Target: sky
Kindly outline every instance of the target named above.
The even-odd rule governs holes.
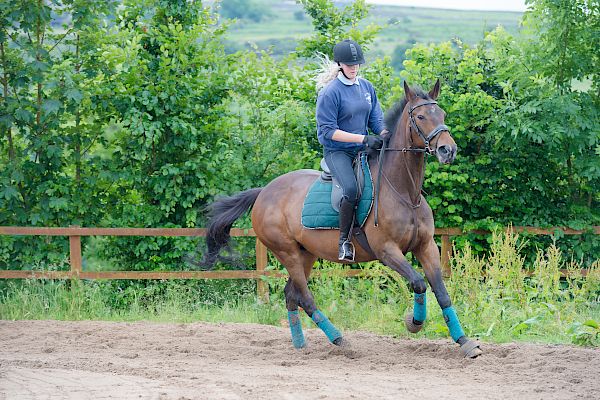
[[[487,0],[483,1],[479,0],[366,0],[366,3],[405,6],[424,7],[448,9],[473,10],[516,11],[525,11],[526,9],[525,0]]]

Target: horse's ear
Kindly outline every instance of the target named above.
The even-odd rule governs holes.
[[[433,100],[435,100],[438,98],[440,91],[440,82],[439,78],[438,78],[434,86],[429,93],[429,97]]]
[[[411,102],[415,100],[417,96],[416,95],[409,86],[405,80],[403,84],[404,84],[405,95],[408,101]]]

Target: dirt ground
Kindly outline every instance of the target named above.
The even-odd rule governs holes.
[[[600,399],[600,349],[588,349],[569,346],[518,344],[495,345],[483,343],[484,355],[474,360],[462,359],[457,345],[448,340],[400,340],[363,332],[345,332],[348,346],[338,347],[329,344],[320,330],[304,329],[309,347],[299,351],[293,349],[287,328],[249,324],[218,324],[202,323],[182,324],[38,321],[0,321],[0,399],[180,399],[436,399],[520,399]]]

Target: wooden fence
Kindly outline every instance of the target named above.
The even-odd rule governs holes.
[[[265,271],[268,262],[267,249],[257,237],[256,242],[256,270],[212,271],[84,271],[82,265],[81,237],[86,236],[173,236],[199,237],[206,236],[206,228],[88,228],[73,226],[65,228],[31,227],[0,227],[0,235],[19,236],[23,235],[36,236],[68,236],[70,245],[70,270],[64,271],[0,270],[0,279],[135,279],[156,279],[160,280],[169,279],[257,279],[257,290],[259,298],[268,302],[268,288],[262,277],[284,277],[285,275],[276,271]],[[471,233],[488,235],[490,231],[478,230],[464,232],[459,228],[436,228],[435,235],[441,236],[441,264],[446,277],[450,275],[449,261],[452,249],[450,238]],[[580,235],[586,231],[564,228],[512,227],[513,232],[525,232],[537,235],[551,235],[559,231],[566,235]],[[255,237],[255,232],[251,229],[232,228],[231,237]],[[359,269],[348,269],[341,272],[342,276],[359,276],[363,271]],[[600,226],[596,226],[592,228],[594,234],[600,234]]]

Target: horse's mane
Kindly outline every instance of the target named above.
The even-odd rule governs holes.
[[[395,132],[396,126],[402,114],[405,107],[408,102],[408,100],[405,95],[400,101],[396,103],[389,109],[385,112],[384,123],[385,128],[389,130],[391,133]],[[425,100],[431,100],[431,99],[428,93],[424,91],[418,86],[416,86],[411,88],[416,95],[418,97]]]

